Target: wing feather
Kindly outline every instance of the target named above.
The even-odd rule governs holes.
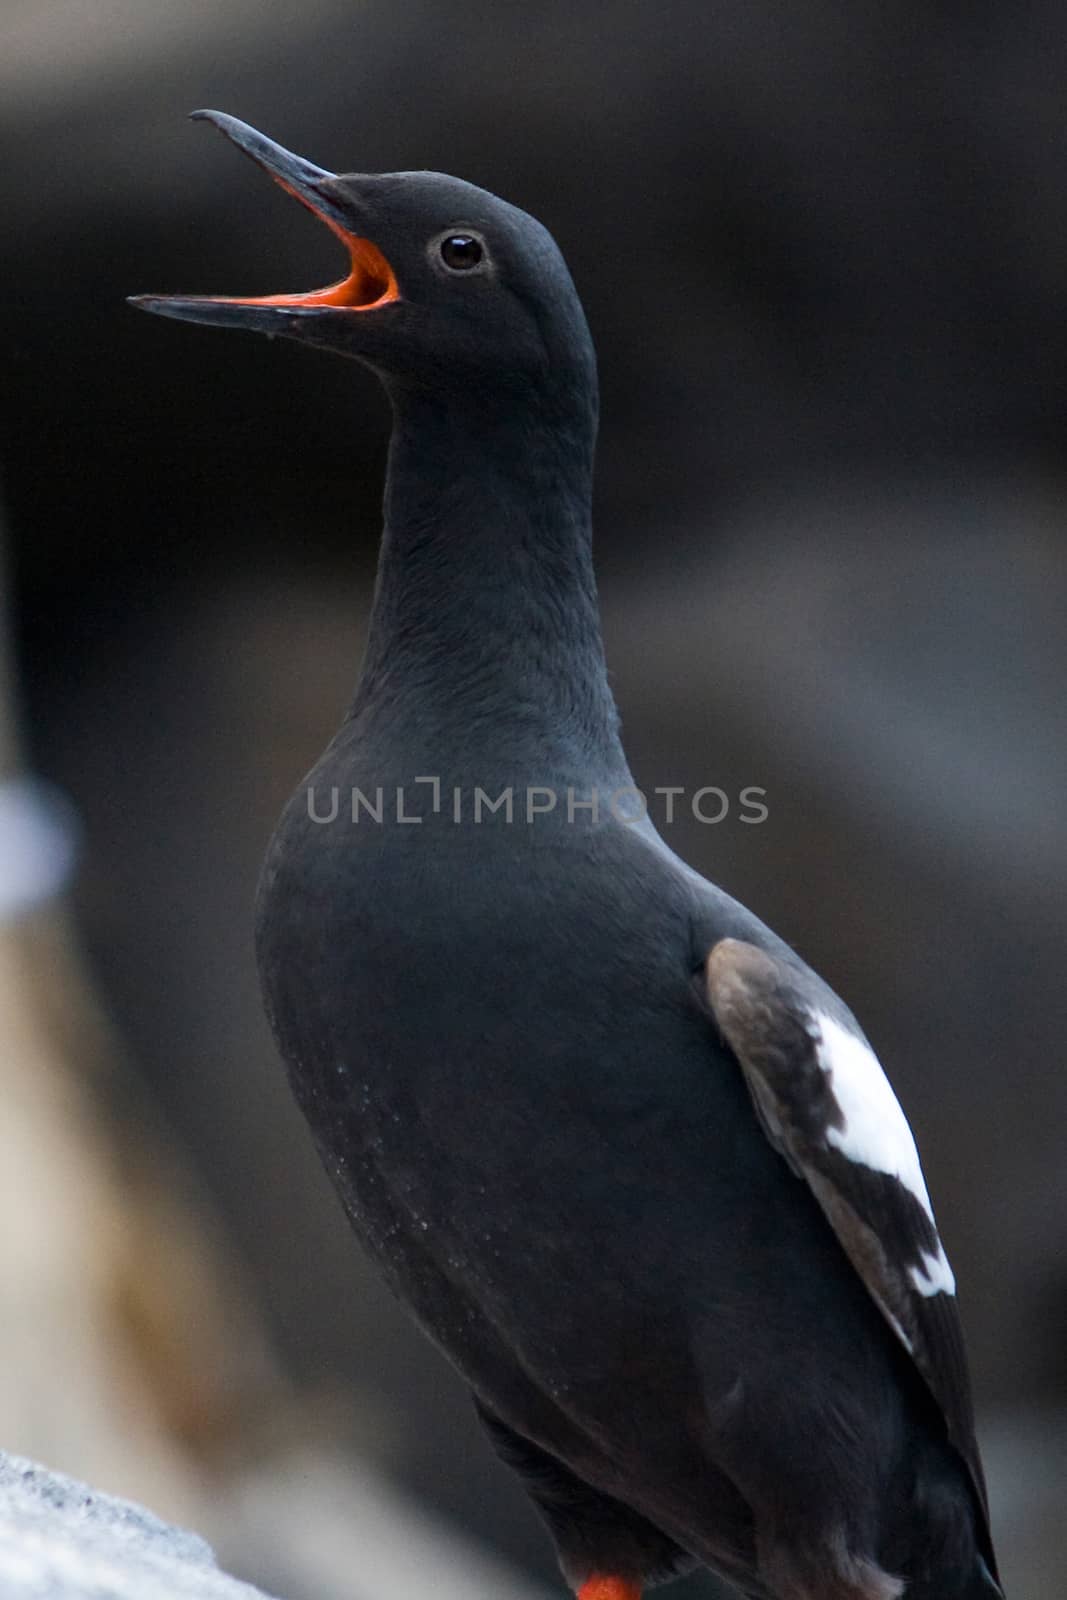
[[[738,939],[724,939],[715,945],[706,962],[707,995],[718,1027],[741,1067],[759,1121],[770,1143],[813,1193],[851,1263],[899,1341],[908,1352],[945,1419],[948,1436],[968,1468],[988,1527],[986,1489],[976,1441],[968,1372],[952,1274],[939,1237],[911,1130],[877,1060],[849,1016],[811,974]]]

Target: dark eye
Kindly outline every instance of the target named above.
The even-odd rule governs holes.
[[[459,272],[470,270],[478,265],[483,258],[483,246],[477,238],[462,233],[446,237],[440,244],[440,253],[443,261],[449,269]]]

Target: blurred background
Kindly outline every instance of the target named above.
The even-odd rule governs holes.
[[[0,458],[8,659],[0,799],[0,1442],[195,1523],[234,1568],[295,1600],[414,1592],[560,1593],[547,1543],[520,1492],[490,1456],[460,1385],[377,1284],[350,1237],[290,1098],[259,1009],[249,930],[257,866],[280,805],[340,720],[355,679],[374,568],[388,412],[373,379],[354,365],[282,343],[145,319],[123,304],[131,291],[272,292],[330,282],[342,266],[336,241],[211,131],[183,120],[198,105],[221,107],[333,170],[444,169],[497,191],[545,220],[567,254],[600,349],[603,408],[596,519],[605,626],[629,750],[641,783],[766,788],[767,822],[667,828],[671,845],[769,921],[847,998],[876,1045],[915,1127],[962,1295],[1003,1569],[1013,1600],[1052,1600],[1067,1565],[1067,1198],[1065,688],[1067,669],[1067,27],[1061,5],[725,0],[436,4],[431,0],[4,0],[0,15],[0,273],[4,306]]]

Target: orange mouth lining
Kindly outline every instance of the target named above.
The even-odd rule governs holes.
[[[283,179],[272,174],[276,182],[329,227],[348,249],[351,261],[351,270],[345,278],[318,290],[253,297],[210,297],[218,303],[240,305],[314,308],[331,307],[364,311],[399,300],[400,291],[393,269],[384,255],[372,241],[352,234]]]

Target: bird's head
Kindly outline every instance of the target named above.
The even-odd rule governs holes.
[[[343,279],[321,290],[254,297],[136,296],[131,302],[146,310],[177,319],[281,335],[356,358],[377,371],[389,387],[408,385],[451,391],[479,386],[488,395],[521,386],[595,390],[594,355],[581,306],[565,263],[549,232],[531,216],[468,182],[431,172],[338,176],[288,152],[246,124],[221,112],[201,111],[193,117],[209,121],[330,227],[349,251],[350,269]]]

